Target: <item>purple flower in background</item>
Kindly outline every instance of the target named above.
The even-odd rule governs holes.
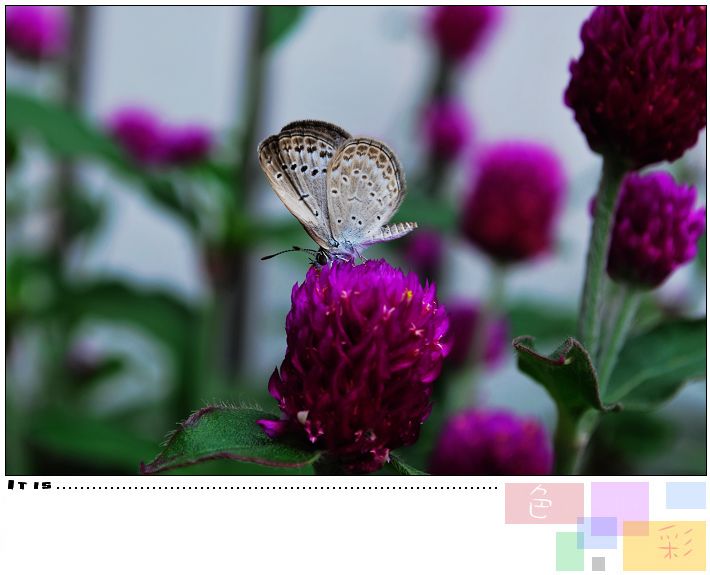
[[[434,475],[546,475],[552,472],[553,458],[551,445],[544,427],[534,419],[527,419],[505,411],[493,410],[470,410],[458,414],[449,419],[444,426],[430,463],[429,472]]]
[[[430,230],[422,229],[411,235],[406,244],[404,252],[405,259],[410,266],[412,270],[422,277],[431,280],[438,277],[440,272],[444,253],[444,242],[442,236],[437,232]]]
[[[463,235],[495,260],[505,263],[515,262],[532,258],[550,250],[557,220],[566,188],[566,180],[561,163],[553,151],[541,144],[522,142],[507,142],[493,146],[483,154],[478,165],[479,174],[465,203],[461,225]]]
[[[137,163],[145,165],[157,165],[165,162],[167,158],[167,149],[163,127],[159,119],[148,110],[136,107],[122,108],[114,114],[109,121],[109,131],[122,147]]]
[[[424,113],[423,124],[425,139],[430,153],[439,159],[446,161],[453,161],[465,150],[472,140],[472,125],[466,108],[458,102],[443,100],[431,103]]]
[[[65,7],[56,6],[6,6],[6,47],[18,56],[29,60],[36,61],[55,58],[65,52],[68,42],[68,20]]]
[[[127,153],[139,164],[157,166],[175,166],[191,164],[205,159],[212,146],[212,136],[208,129],[198,125],[172,126],[163,124],[158,116],[146,109],[135,107],[125,107],[116,112],[108,122],[109,131]]]
[[[279,371],[273,372],[268,388],[282,410],[282,421],[260,421],[269,436],[291,434],[309,440],[316,449],[324,450],[329,460],[348,473],[376,472],[388,459],[390,450],[415,443],[420,427],[430,414],[432,385],[439,373],[449,347],[443,341],[449,323],[444,308],[436,302],[434,285],[421,286],[417,277],[392,267],[383,260],[372,260],[360,265],[339,261],[309,270],[303,284],[293,286],[292,306],[286,320],[287,350]]]
[[[167,158],[170,163],[182,165],[198,162],[205,159],[209,153],[212,146],[212,137],[210,132],[206,127],[195,125],[189,125],[170,129],[167,132],[165,136],[166,140]]]
[[[706,124],[706,6],[605,6],[596,8],[582,28],[583,51],[581,57],[570,64],[571,78],[565,94],[565,103],[574,111],[576,120],[585,135],[591,149],[602,154],[611,154],[622,159],[635,168],[664,160],[673,161],[696,143],[699,132]]]
[[[621,187],[619,204],[616,212],[607,265],[607,271],[613,279],[640,287],[654,288],[661,284],[680,266],[690,261],[696,256],[698,240],[705,230],[705,208],[694,209],[697,194],[694,187],[677,184],[668,172],[654,172],[645,175],[631,174],[626,177]]]
[[[449,333],[448,337],[451,342],[451,350],[447,360],[451,364],[458,367],[463,366],[469,358],[474,347],[474,339],[480,319],[480,306],[473,302],[460,300],[449,303],[446,307],[449,318]],[[488,325],[485,335],[485,346],[483,350],[483,358],[485,366],[489,368],[499,365],[509,347],[510,343],[508,322],[502,316],[494,319]]]
[[[443,58],[447,60],[457,62],[462,61],[478,51],[493,28],[500,18],[501,8],[493,6],[456,6],[451,5],[430,7],[428,13],[428,32],[436,44]]]

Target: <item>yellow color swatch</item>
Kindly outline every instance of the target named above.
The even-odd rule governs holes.
[[[624,571],[706,571],[706,523],[702,521],[654,521],[652,522],[624,522],[623,551]]]

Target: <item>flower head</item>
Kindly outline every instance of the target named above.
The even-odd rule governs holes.
[[[430,7],[428,14],[428,32],[435,42],[443,58],[447,60],[456,62],[464,60],[480,48],[493,27],[499,20],[501,8],[493,6],[454,6],[450,5]]]
[[[443,342],[448,323],[444,308],[436,302],[434,285],[422,287],[414,274],[405,275],[382,260],[372,260],[360,265],[339,261],[308,271],[305,281],[293,288],[291,309],[286,319],[287,351],[279,371],[274,371],[268,388],[282,410],[282,421],[261,421],[266,432],[272,436],[290,433],[308,440],[345,471],[352,473],[373,472],[388,460],[390,450],[415,443],[420,427],[429,415],[433,381],[437,378],[449,347]]]
[[[432,279],[438,277],[442,264],[444,248],[444,244],[442,236],[437,232],[430,230],[422,229],[411,235],[406,244],[404,254],[405,259],[410,266],[412,270],[420,276],[431,280]]]
[[[565,177],[559,158],[549,149],[541,144],[521,142],[509,142],[496,145],[483,154],[479,164],[479,173],[464,207],[461,228],[463,235],[498,262],[514,262],[529,259],[548,251],[552,245],[555,226],[566,187]]]
[[[706,124],[706,6],[605,6],[596,8],[582,28],[583,51],[581,57],[570,64],[571,78],[565,94],[565,102],[573,111],[591,149],[602,154],[613,154],[635,168],[664,160],[673,162],[697,141],[699,132]]]
[[[212,140],[210,132],[202,126],[194,125],[173,126],[164,124],[159,117],[146,109],[135,107],[125,107],[116,112],[109,121],[109,131],[127,153],[139,164],[157,166],[173,166],[190,164],[204,159],[210,151]]]
[[[145,109],[134,107],[127,107],[116,112],[109,121],[109,130],[113,136],[123,148],[137,163],[147,165],[155,165],[164,163],[167,157],[167,150],[163,127],[157,116]]]
[[[463,152],[470,143],[472,138],[472,125],[466,108],[457,102],[444,100],[431,103],[425,111],[423,125],[426,142],[430,152],[433,156],[444,161],[453,161]]]
[[[477,325],[480,320],[480,306],[473,302],[461,300],[448,303],[446,307],[449,318],[449,338],[451,342],[451,350],[447,360],[451,365],[462,366],[470,356],[474,346],[474,338],[477,334]],[[503,318],[499,317],[490,322],[483,337],[485,338],[485,346],[483,350],[483,361],[487,367],[494,367],[499,364],[509,346],[509,329],[507,321]]]
[[[705,229],[705,208],[695,209],[696,191],[694,187],[677,184],[668,172],[654,172],[645,175],[629,174],[623,182],[612,235],[607,265],[607,271],[613,279],[640,287],[653,288],[664,282],[677,268],[693,259],[697,252],[698,241]]]
[[[58,6],[6,6],[6,44],[8,49],[20,57],[33,61],[39,61],[58,57],[66,50],[68,41],[68,21],[65,8]]]
[[[505,411],[471,410],[457,414],[449,419],[444,426],[430,463],[429,471],[435,475],[545,475],[552,471],[553,456],[547,433],[541,424],[532,419],[525,419]]]
[[[203,126],[195,125],[188,125],[174,128],[167,130],[165,137],[166,141],[167,157],[170,163],[183,165],[197,162],[203,160],[208,154],[212,146],[212,137],[210,131]]]

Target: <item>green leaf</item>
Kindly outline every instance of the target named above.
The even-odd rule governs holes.
[[[6,90],[6,132],[17,137],[23,134],[30,133],[40,138],[50,150],[63,156],[78,157],[98,157],[111,162],[121,162],[121,153],[108,136],[97,130],[76,113],[65,109],[55,103],[38,99],[13,90]]]
[[[706,362],[706,318],[690,320],[673,320],[660,324],[646,332],[630,338],[623,347],[605,393],[605,400],[609,402],[620,402],[625,409],[646,410],[655,408],[675,395],[687,381],[705,376]]]
[[[38,413],[31,418],[28,434],[31,443],[47,451],[77,462],[84,462],[99,468],[117,468],[124,472],[135,472],[136,462],[148,457],[155,450],[153,441],[134,434],[117,423],[97,419],[82,413],[52,409]]]
[[[543,302],[522,301],[514,303],[507,308],[505,313],[510,325],[511,335],[515,337],[532,333],[537,340],[549,339],[560,340],[568,337],[576,331],[576,310],[566,308]]]
[[[269,49],[282,40],[293,30],[305,12],[305,7],[301,6],[265,6],[261,8],[265,11],[266,26],[264,41],[264,48]]]
[[[588,353],[580,343],[573,338],[568,338],[549,356],[539,354],[533,347],[533,338],[526,336],[514,338],[513,345],[518,354],[518,368],[545,387],[557,404],[573,415],[579,416],[590,409],[605,411],[616,409],[615,405],[607,405],[602,402],[596,374]]]
[[[218,460],[208,460],[186,467],[175,468],[160,473],[164,475],[182,475],[180,476],[209,475],[234,476],[236,475],[261,476],[294,476],[315,475],[315,471],[312,465],[307,465],[300,467],[274,467],[232,460],[222,459]]]
[[[593,437],[593,442],[603,444],[606,451],[618,456],[635,460],[654,456],[671,447],[677,432],[671,422],[653,413],[634,412],[625,410],[618,413],[606,415],[600,419],[599,426]]]
[[[263,419],[277,419],[274,415],[254,409],[216,406],[209,406],[198,411],[181,424],[171,436],[160,454],[150,463],[141,465],[141,473],[151,474],[208,460],[219,459],[228,459],[277,467],[300,467],[314,463],[319,458],[320,453],[270,439],[256,421]]]
[[[393,453],[390,453],[389,465],[396,473],[400,475],[415,476],[425,476],[430,475],[407,464],[397,455]]]

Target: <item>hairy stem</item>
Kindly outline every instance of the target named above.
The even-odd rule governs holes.
[[[579,318],[578,332],[581,342],[586,348],[592,358],[597,357],[601,325],[601,307],[602,293],[605,277],[605,271],[615,210],[619,193],[620,185],[626,171],[624,164],[608,156],[604,161],[601,180],[596,198],[595,212],[587,258],[585,278]]]
[[[599,345],[602,322],[602,302],[605,288],[606,266],[616,207],[621,183],[627,169],[624,163],[608,155],[604,160],[601,179],[595,201],[595,213],[587,256],[585,278],[578,321],[578,336],[592,358],[597,358],[599,351]],[[598,421],[599,414],[593,411],[577,414],[570,414],[558,405],[558,421],[555,436],[556,474],[574,474],[579,472],[589,440]]]
[[[625,341],[633,322],[640,300],[640,295],[638,291],[626,286],[621,286],[620,297],[621,300],[619,309],[610,329],[609,340],[605,346],[603,346],[598,363],[599,367],[599,374],[598,378],[601,391],[605,390],[618,358],[619,353]]]

